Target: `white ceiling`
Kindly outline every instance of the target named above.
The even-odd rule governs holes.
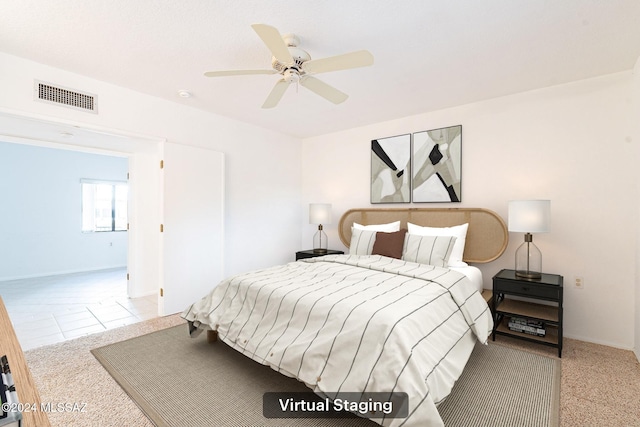
[[[0,51],[25,58],[299,137],[308,137],[519,92],[631,69],[640,55],[640,1],[634,0],[321,0],[317,1],[251,0],[0,0]],[[367,48],[376,58],[372,67],[321,74],[317,77],[350,95],[346,102],[336,106],[303,88],[290,87],[278,107],[269,111],[259,108],[280,75],[265,75],[206,78],[202,73],[212,70],[270,68],[271,55],[251,27],[252,23],[264,23],[300,37],[302,47],[315,59]],[[188,90],[194,95],[187,99],[178,97],[178,90]]]

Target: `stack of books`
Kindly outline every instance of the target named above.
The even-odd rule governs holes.
[[[532,335],[543,337],[546,335],[546,331],[544,322],[537,320],[535,320],[517,317],[510,317],[509,319],[508,326],[510,330],[521,332]]]

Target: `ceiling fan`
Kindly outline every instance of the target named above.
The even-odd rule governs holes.
[[[291,83],[297,83],[335,104],[341,103],[348,99],[348,95],[312,76],[321,73],[368,66],[373,64],[374,59],[371,53],[366,50],[362,50],[320,59],[312,60],[309,54],[298,47],[299,39],[295,34],[280,35],[279,31],[274,27],[264,24],[253,24],[252,27],[273,55],[272,62],[272,69],[258,70],[244,70],[210,71],[203,74],[208,77],[216,77],[242,75],[269,74],[279,74],[283,77],[276,83],[262,106],[264,109],[276,107]]]

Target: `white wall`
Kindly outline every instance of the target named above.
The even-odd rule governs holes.
[[[2,197],[0,204],[0,280],[7,280],[127,266],[127,232],[82,233],[81,200],[80,178],[126,181],[127,167],[127,158],[100,155],[3,142],[0,141],[0,193]]]
[[[490,208],[506,219],[508,199],[547,198],[552,201],[552,232],[534,237],[543,254],[543,271],[564,275],[565,336],[630,349],[634,342],[635,242],[638,215],[636,150],[631,141],[630,105],[632,77],[630,71],[602,77],[433,112],[309,139],[303,140],[303,206],[310,202],[331,202],[334,209],[333,225],[325,227],[331,248],[344,250],[337,233],[337,223],[341,214],[349,208],[369,206],[370,140],[377,138],[462,124],[462,204],[415,204],[416,207],[456,206]],[[502,268],[513,268],[515,250],[524,237],[514,232],[505,254],[496,261],[479,266],[483,272],[485,288],[491,288],[491,277]],[[303,217],[303,242],[311,241],[314,230]],[[584,289],[579,290],[572,286],[575,275],[584,277]],[[398,205],[373,205],[379,207],[402,207]]]
[[[640,57],[635,64],[633,75],[633,91],[632,95],[633,103],[633,110],[632,121],[635,125],[634,131],[635,147],[635,152],[633,157],[636,161],[640,160]],[[635,291],[635,348],[634,348],[637,359],[640,361],[640,227],[637,228],[636,235],[636,273],[635,280],[636,284]],[[635,199],[636,201],[636,207],[640,212],[640,188],[637,188]],[[635,179],[636,186],[638,182],[638,176]]]
[[[293,260],[295,251],[300,248],[300,225],[301,219],[300,198],[301,154],[300,141],[294,138],[178,104],[16,57],[0,53],[0,111],[22,114],[36,117],[163,139],[179,144],[199,146],[216,150],[225,154],[226,184],[225,225],[225,275]],[[33,101],[34,79],[98,95],[98,115]]]

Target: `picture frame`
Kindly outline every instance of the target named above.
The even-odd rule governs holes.
[[[411,133],[401,135],[371,140],[371,203],[410,203],[411,199]]]
[[[413,133],[412,140],[412,177],[411,200],[415,203],[454,202],[461,202],[461,173],[462,125],[447,127]]]

